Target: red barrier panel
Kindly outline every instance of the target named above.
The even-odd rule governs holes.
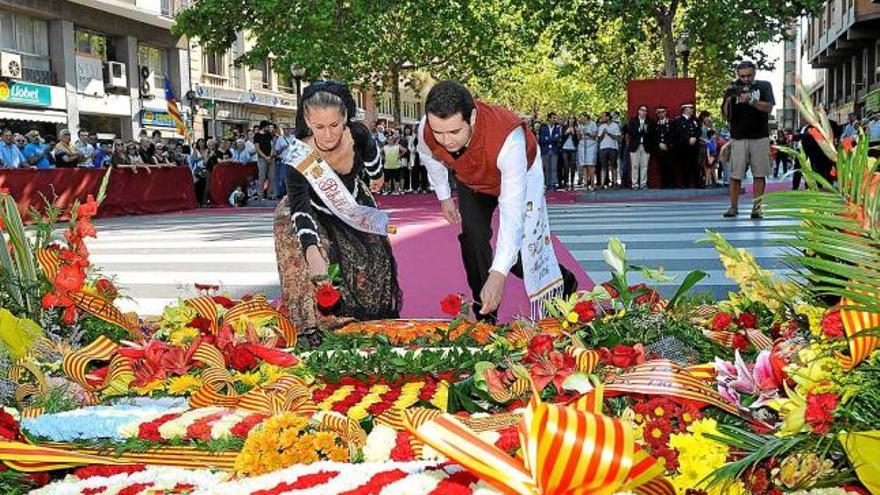
[[[229,206],[229,196],[236,187],[241,186],[245,194],[250,180],[258,179],[258,171],[256,162],[244,163],[230,163],[228,162],[215,165],[211,173],[211,177],[210,194],[212,203],[218,206]]]
[[[191,172],[188,167],[151,168],[150,174],[141,168],[136,173],[131,169],[112,169],[106,197],[98,212],[98,217],[126,215],[151,214],[193,209],[197,207]],[[76,198],[83,202],[89,194],[96,196],[107,169],[56,168],[52,169],[0,169],[0,188],[8,188],[15,199],[23,218],[27,219],[27,210],[32,206],[39,208],[45,206],[44,197],[65,210]]]

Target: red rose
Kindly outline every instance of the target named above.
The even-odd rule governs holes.
[[[98,280],[96,286],[97,290],[106,297],[110,299],[114,299],[118,293],[117,289],[113,283],[109,279],[102,278]]]
[[[85,276],[84,271],[80,268],[69,265],[64,265],[59,270],[54,279],[55,286],[66,291],[71,292],[79,290],[82,288]]]
[[[554,349],[554,338],[545,334],[541,334],[532,339],[528,346],[530,353],[539,356],[544,356]]]
[[[744,334],[740,333],[736,333],[732,340],[732,346],[734,349],[743,350],[747,349],[749,347],[750,343],[748,339]]]
[[[445,297],[440,304],[442,312],[452,317],[458,316],[462,312],[463,301],[461,295],[453,293]]]
[[[840,309],[836,309],[825,313],[821,321],[821,326],[823,334],[829,339],[837,339],[845,337],[845,330],[842,319]]]
[[[748,313],[741,313],[738,319],[737,323],[740,328],[747,329],[752,329],[757,328],[757,318],[754,314]]]
[[[330,310],[337,304],[341,297],[340,294],[332,284],[328,283],[324,283],[316,290],[316,302],[321,310]]]
[[[618,344],[610,351],[609,362],[613,365],[619,368],[627,368],[644,361],[644,350],[639,351],[635,346],[632,347]]]
[[[814,394],[808,393],[806,399],[807,403],[806,407],[805,420],[814,433],[823,434],[828,432],[834,421],[833,411],[835,410],[838,404],[838,395],[834,393]]]
[[[595,303],[592,301],[581,301],[574,306],[573,310],[578,316],[579,322],[586,323],[594,319],[597,315]]]
[[[724,331],[732,324],[733,320],[733,316],[729,313],[724,312],[720,312],[713,317],[712,324],[712,329],[716,331]]]

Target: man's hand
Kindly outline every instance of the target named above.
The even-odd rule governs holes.
[[[384,176],[376,180],[371,180],[369,186],[370,191],[373,193],[379,193],[382,189],[384,185]]]
[[[664,143],[660,143],[659,145],[659,149],[662,151],[667,151],[668,149],[667,145]]]
[[[747,93],[740,93],[737,97],[737,102],[740,103],[748,103],[750,99],[750,95]]]
[[[505,276],[498,272],[490,269],[489,276],[480,293],[480,299],[482,303],[480,314],[485,315],[497,310],[500,304],[503,293],[505,281]]]
[[[461,218],[457,208],[453,200],[451,198],[441,201],[441,210],[444,217],[450,224],[456,224],[461,222]]]

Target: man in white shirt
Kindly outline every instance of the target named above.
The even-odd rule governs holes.
[[[79,138],[74,144],[77,150],[82,154],[83,158],[77,165],[79,167],[92,167],[92,159],[96,151],[94,147],[89,142],[89,132],[84,129],[80,129],[78,133]]]
[[[506,277],[509,272],[523,278],[523,264],[520,255],[524,239],[524,226],[528,210],[543,205],[543,174],[537,140],[518,117],[507,109],[474,101],[468,89],[456,81],[442,81],[432,88],[425,103],[426,117],[422,119],[418,132],[418,150],[447,222],[462,224],[462,232],[459,236],[463,262],[474,301],[474,311],[478,318],[494,322],[502,297]],[[527,200],[527,176],[532,169],[538,174],[541,205]],[[573,273],[560,266],[560,290],[565,294],[572,294],[578,286]],[[494,257],[491,248],[492,218],[496,208],[500,210],[499,230]],[[453,170],[458,198],[458,208],[452,200],[448,177],[449,169]],[[532,248],[540,250],[546,242],[555,261],[548,236]]]

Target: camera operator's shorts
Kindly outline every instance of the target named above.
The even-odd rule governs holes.
[[[730,141],[731,151],[730,166],[732,179],[741,180],[744,178],[747,168],[750,167],[752,172],[752,176],[756,178],[761,178],[766,177],[771,174],[770,142],[769,138],[751,139],[735,139]]]

